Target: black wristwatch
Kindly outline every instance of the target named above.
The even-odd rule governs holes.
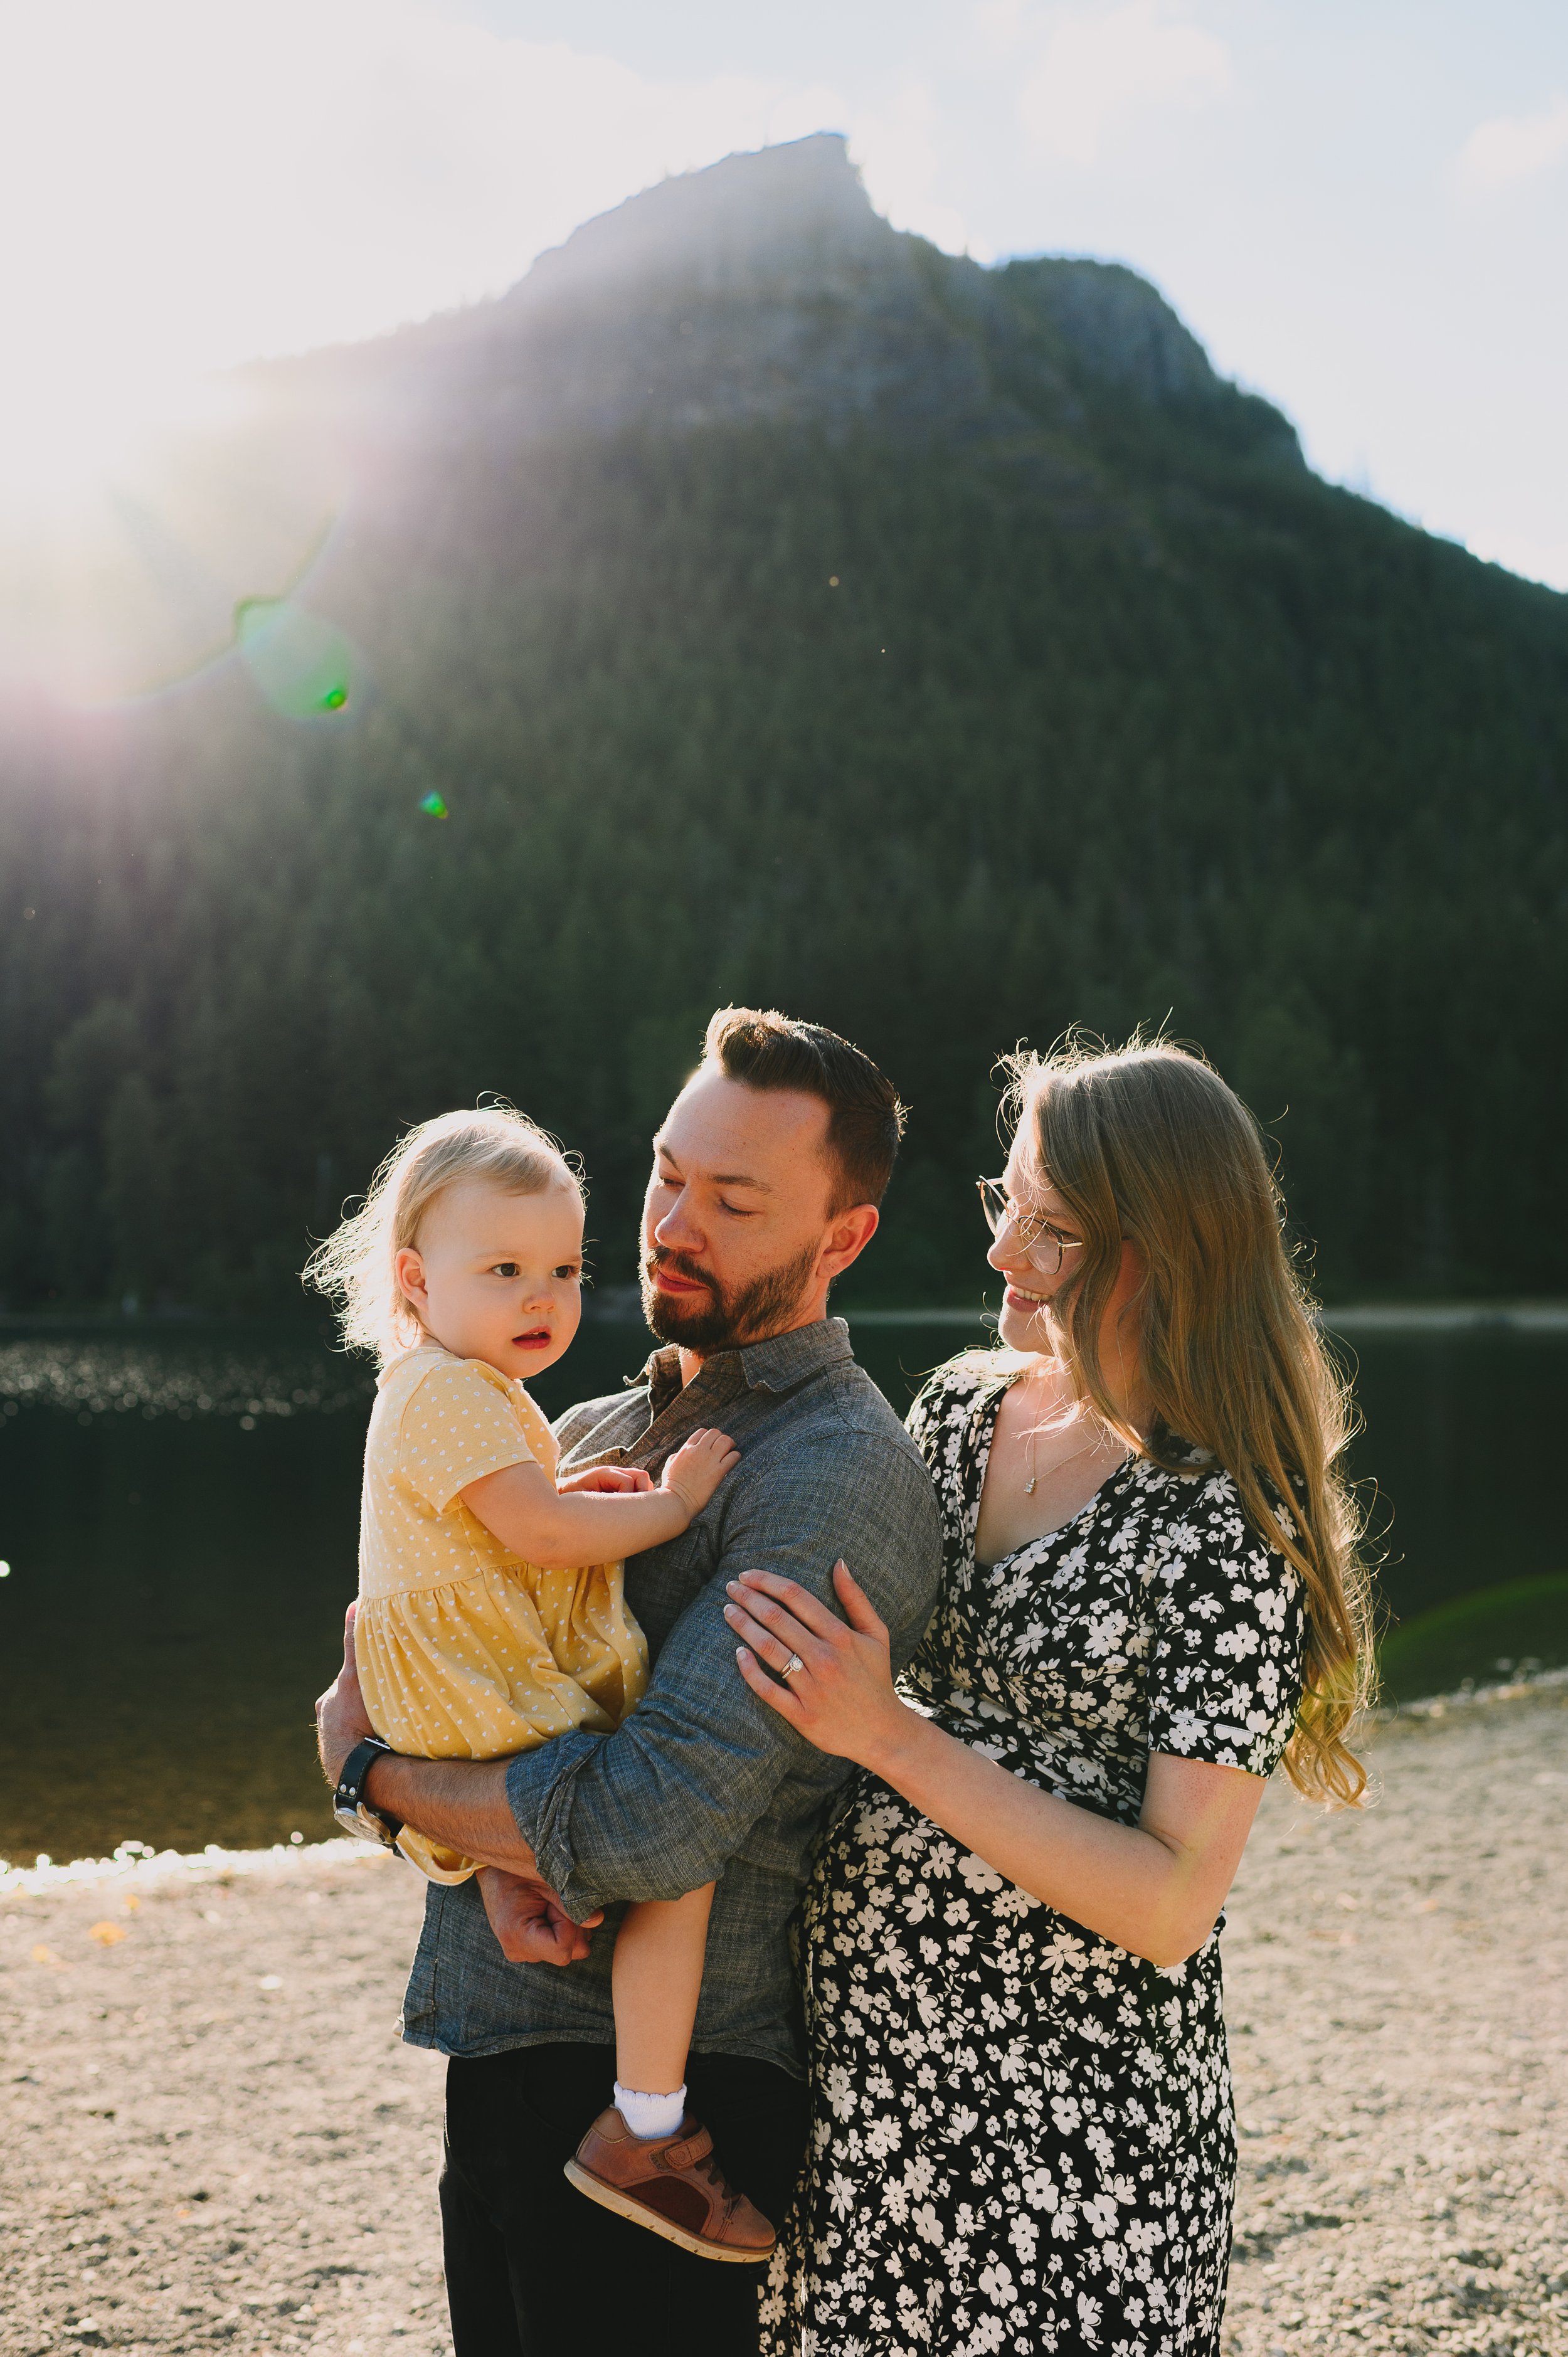
[[[363,1797],[365,1782],[371,1767],[379,1756],[396,1756],[391,1745],[373,1734],[358,1743],[346,1759],[333,1798],[333,1813],[337,1823],[354,1837],[371,1841],[389,1849],[394,1847],[397,1835],[402,1831],[402,1822],[371,1805]]]

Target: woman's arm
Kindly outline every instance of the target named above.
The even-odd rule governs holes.
[[[704,1428],[694,1433],[666,1463],[660,1488],[618,1493],[575,1489],[563,1492],[537,1463],[526,1460],[480,1477],[458,1493],[476,1517],[519,1557],[543,1567],[601,1563],[650,1548],[682,1534],[739,1458],[728,1436]]]
[[[796,1584],[750,1571],[730,1586],[726,1618],[744,1642],[736,1652],[740,1672],[753,1690],[817,1747],[867,1768],[1004,1878],[1063,1914],[1158,1967],[1180,1964],[1207,1940],[1229,1890],[1264,1789],[1264,1780],[1239,1770],[1159,1753],[1151,1758],[1140,1824],[1120,1825],[1017,1778],[902,1703],[892,1684],[886,1630],[842,1562],[834,1579],[848,1625]],[[801,1663],[783,1684],[759,1664],[781,1674],[793,1656]]]

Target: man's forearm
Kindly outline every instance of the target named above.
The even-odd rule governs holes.
[[[367,1778],[366,1797],[372,1805],[442,1845],[484,1863],[521,1875],[533,1878],[539,1871],[532,1850],[519,1831],[506,1797],[507,1761],[428,1760],[390,1756],[375,1760]]]

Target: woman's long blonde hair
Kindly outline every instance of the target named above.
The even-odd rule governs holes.
[[[1283,1206],[1254,1118],[1199,1053],[1136,1037],[1121,1049],[1071,1037],[1045,1057],[1021,1052],[1004,1060],[1011,1077],[1004,1106],[1043,1175],[1068,1204],[1085,1244],[1082,1263],[1054,1297],[1079,1395],[1140,1455],[1185,1469],[1159,1450],[1162,1432],[1205,1449],[1231,1475],[1250,1524],[1289,1558],[1306,1591],[1304,1694],[1284,1765],[1304,1796],[1355,1805],[1365,1790],[1366,1774],[1344,1738],[1370,1692],[1372,1652],[1369,1578],[1359,1554],[1362,1523],[1341,1466],[1353,1422],[1347,1383],[1330,1358],[1283,1239]],[[1147,1274],[1129,1311],[1143,1389],[1155,1418],[1153,1434],[1133,1430],[1107,1384],[1100,1351],[1101,1324],[1120,1271],[1123,1239],[1138,1247]],[[1295,1535],[1282,1528],[1275,1501],[1286,1505]]]
[[[399,1140],[375,1173],[362,1203],[308,1258],[301,1281],[336,1300],[344,1346],[372,1351],[382,1364],[420,1340],[424,1329],[395,1277],[395,1256],[400,1250],[416,1248],[422,1221],[441,1191],[462,1178],[485,1178],[507,1194],[533,1196],[559,1184],[583,1190],[581,1178],[553,1138],[510,1105],[497,1103],[470,1112],[451,1112],[413,1126]]]

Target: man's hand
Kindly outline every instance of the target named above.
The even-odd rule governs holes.
[[[602,1910],[596,1911],[580,1927],[565,1913],[556,1894],[541,1881],[522,1878],[495,1867],[482,1867],[478,1878],[488,1919],[508,1961],[568,1964],[588,1956],[587,1929],[602,1921]]]
[[[345,1616],[343,1663],[334,1682],[317,1699],[316,1709],[319,1760],[328,1786],[336,1789],[345,1762],[357,1743],[374,1731],[365,1709],[356,1667],[354,1642],[355,1604],[349,1604]]]

